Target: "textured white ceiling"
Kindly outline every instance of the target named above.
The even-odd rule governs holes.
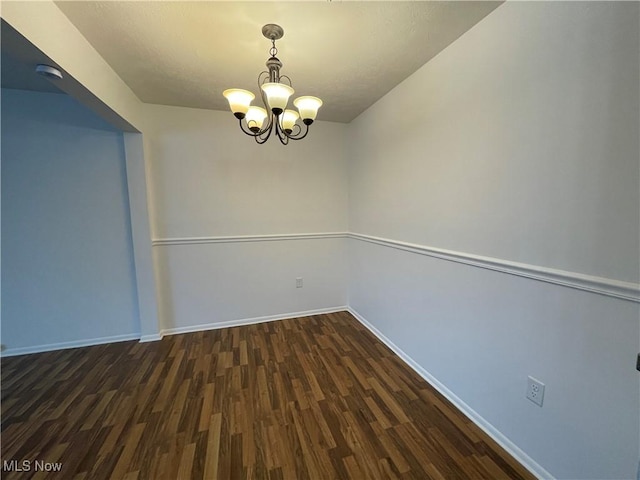
[[[221,110],[229,109],[221,91],[232,87],[243,88],[258,93],[257,76],[265,68],[270,42],[261,35],[261,27],[267,23],[277,23],[285,29],[285,37],[277,42],[278,56],[284,65],[281,73],[290,76],[297,95],[316,95],[325,101],[317,119],[342,122],[349,122],[498,6],[502,2],[428,2],[422,1],[390,2],[197,2],[59,1],[57,5],[143,102]]]

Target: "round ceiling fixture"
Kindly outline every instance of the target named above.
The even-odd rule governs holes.
[[[38,64],[35,69],[36,73],[50,79],[62,79],[63,77],[61,71],[54,67],[48,65],[42,64]]]
[[[282,27],[276,24],[265,24],[262,29],[263,36],[271,40],[276,40],[281,39],[284,35],[284,31]]]

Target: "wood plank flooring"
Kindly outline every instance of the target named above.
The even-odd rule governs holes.
[[[531,475],[346,312],[165,337],[162,341],[150,343],[127,342],[2,359],[2,478],[121,479],[499,479],[532,479]],[[36,471],[35,460],[61,464],[61,472]],[[25,459],[31,461],[29,471],[16,472],[14,459],[21,468]]]

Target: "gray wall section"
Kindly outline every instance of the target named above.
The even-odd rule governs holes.
[[[139,333],[139,326],[129,211],[123,135],[68,96],[2,89],[2,342],[9,353],[11,349],[133,336]]]

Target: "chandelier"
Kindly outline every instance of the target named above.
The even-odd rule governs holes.
[[[309,128],[316,118],[318,109],[322,106],[322,100],[312,96],[302,96],[297,98],[292,102],[298,111],[287,109],[288,100],[294,93],[291,83],[291,79],[285,75],[279,75],[283,63],[275,56],[278,52],[274,42],[284,36],[283,28],[275,24],[267,24],[262,29],[263,35],[273,43],[269,51],[270,56],[266,63],[268,70],[260,73],[258,77],[258,85],[264,108],[250,105],[256,96],[249,91],[241,89],[228,89],[223,92],[223,96],[229,101],[230,109],[239,122],[241,130],[246,134],[253,137],[258,144],[266,143],[273,131],[282,144],[286,145],[291,140],[301,140],[308,134]],[[304,125],[304,129],[298,122],[299,118]],[[287,84],[281,82],[286,80]]]

